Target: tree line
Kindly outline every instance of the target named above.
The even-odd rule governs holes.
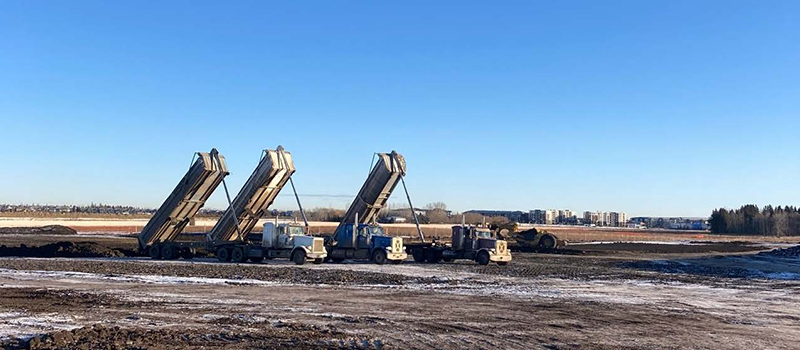
[[[759,235],[778,236],[796,236],[800,235],[800,211],[797,207],[789,206],[782,207],[780,206],[775,207],[768,205],[761,209],[758,206],[750,204],[737,209],[730,210],[722,208],[714,210],[709,221],[712,233],[727,234]]]

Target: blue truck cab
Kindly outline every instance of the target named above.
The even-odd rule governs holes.
[[[334,261],[341,261],[347,259],[370,260],[379,264],[387,263],[387,261],[396,262],[401,262],[407,258],[401,237],[390,237],[385,234],[383,227],[376,224],[372,224],[358,223],[355,234],[353,229],[355,225],[352,223],[348,223],[340,225],[334,235],[335,240],[328,249],[330,259]]]

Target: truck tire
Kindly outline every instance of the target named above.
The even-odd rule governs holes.
[[[539,246],[540,250],[552,250],[556,248],[556,241],[553,236],[549,235],[544,235],[544,236],[540,238],[538,246]]]
[[[379,265],[384,265],[387,261],[387,256],[385,251],[379,249],[374,252],[372,257],[372,261]]]
[[[297,265],[302,265],[306,263],[306,252],[301,249],[297,249],[292,252],[291,257],[292,261]]]
[[[484,250],[479,252],[478,253],[476,257],[476,262],[481,265],[488,265],[490,261],[490,257],[488,252]]]
[[[412,253],[413,260],[418,263],[422,263],[426,261],[425,256],[426,256],[425,249],[421,248],[415,248],[417,249],[413,249],[411,253]]]
[[[231,257],[232,262],[240,263],[244,262],[247,259],[242,248],[241,247],[237,247],[232,250]]]
[[[159,245],[152,245],[149,249],[148,251],[149,255],[152,259],[156,259],[156,260],[161,258],[161,250]]]
[[[225,247],[221,247],[216,250],[216,255],[217,259],[221,262],[226,262],[231,260],[231,253],[229,249]]]
[[[179,255],[177,251],[175,246],[169,244],[162,246],[161,252],[162,258],[166,260],[171,260],[176,259]]]

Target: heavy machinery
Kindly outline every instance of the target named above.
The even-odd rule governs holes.
[[[555,234],[545,231],[541,231],[535,228],[530,229],[518,232],[518,224],[515,222],[507,222],[505,223],[497,223],[490,225],[490,229],[494,232],[497,237],[508,239],[512,242],[511,245],[515,250],[528,252],[535,251],[547,251],[556,249],[565,245],[564,241],[559,239]]]
[[[340,262],[346,259],[365,260],[370,260],[378,264],[383,264],[387,262],[400,263],[408,257],[404,249],[402,238],[398,237],[388,237],[381,226],[375,223],[379,211],[383,208],[392,192],[398,183],[406,173],[406,164],[404,158],[393,150],[391,153],[381,153],[377,154],[378,161],[371,170],[365,182],[334,232],[326,241],[329,260],[335,262]]]
[[[215,148],[208,153],[198,151],[195,155],[196,159],[179,183],[138,235],[139,250],[149,253],[152,258],[159,258],[163,256],[171,258],[181,256],[189,259],[193,256],[191,247],[185,246],[178,247],[166,244],[174,241],[177,237],[203,206],[212,193],[228,174],[225,163],[225,159]]]
[[[490,230],[468,225],[463,225],[452,226],[451,244],[445,244],[435,241],[429,243],[425,241],[424,236],[420,234],[421,242],[408,244],[408,250],[416,262],[422,262],[437,263],[442,261],[449,262],[458,259],[465,259],[472,260],[481,265],[487,265],[491,262],[495,262],[499,265],[503,266],[508,264],[512,257],[506,241],[495,237]]]
[[[175,240],[180,231],[158,240],[145,240],[146,244],[142,246],[143,238],[151,236],[147,231],[147,225],[140,235],[140,247],[146,246],[152,258],[161,259],[191,258],[198,249],[210,251],[221,261],[243,262],[249,260],[253,262],[259,262],[266,258],[291,258],[296,264],[302,264],[309,260],[319,263],[326,257],[323,239],[306,236],[304,227],[290,224],[266,223],[261,235],[249,234],[288,181],[292,183],[291,176],[295,171],[291,154],[279,146],[276,150],[265,150],[257,167],[232,202],[228,196],[227,185],[222,180],[229,203],[228,208],[202,242],[179,242]],[[172,203],[169,199],[158,211],[174,211]],[[216,160],[217,167],[224,170],[224,162],[222,157],[210,157]],[[302,214],[302,207],[295,191],[295,196]],[[212,187],[203,200],[207,199],[213,189]]]
[[[275,150],[264,150],[258,166],[230,205],[228,209],[208,234],[210,247],[220,261],[242,262],[248,260],[258,262],[266,258],[291,258],[296,264],[303,264],[307,259],[320,264],[327,254],[324,248],[323,238],[315,238],[306,235],[302,227],[286,224],[265,224],[260,240],[252,239],[258,235],[248,236],[250,232],[287,183],[291,182],[295,190],[291,177],[295,171],[292,155],[280,146]],[[305,217],[296,191],[294,191],[298,206],[305,221]]]

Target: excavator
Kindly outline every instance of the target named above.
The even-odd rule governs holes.
[[[555,234],[534,228],[518,232],[519,227],[516,222],[511,221],[503,223],[493,223],[489,225],[489,229],[494,232],[497,237],[511,241],[510,247],[514,250],[527,252],[538,251],[548,251],[556,249],[565,245],[564,241],[559,239]]]
[[[384,264],[388,262],[398,264],[407,258],[402,238],[387,236],[382,227],[375,222],[380,211],[385,205],[389,197],[406,172],[405,158],[395,151],[389,153],[376,153],[378,160],[372,168],[365,182],[332,235],[327,237],[325,246],[328,253],[328,260],[334,262],[341,262],[347,259],[358,260],[369,260],[377,264]]]

